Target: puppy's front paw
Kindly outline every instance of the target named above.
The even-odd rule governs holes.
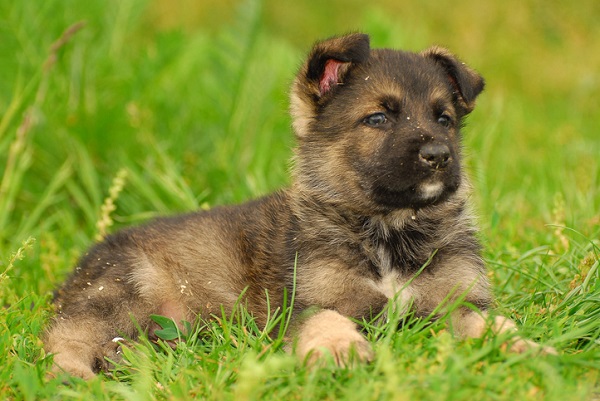
[[[494,334],[510,333],[514,334],[502,345],[502,350],[515,353],[523,353],[529,350],[536,351],[540,354],[545,355],[558,355],[557,351],[552,347],[548,346],[544,346],[516,335],[517,331],[515,323],[510,319],[503,316],[496,316],[492,322],[491,329]],[[489,328],[487,320],[488,316],[487,312],[478,313],[465,309],[459,309],[453,312],[452,321],[454,327],[459,335],[464,338],[467,337],[478,338],[483,336]]]
[[[548,346],[544,346],[533,341],[525,339],[517,335],[507,341],[503,346],[506,351],[514,353],[523,353],[531,350],[543,355],[558,355],[557,351],[552,347]],[[493,330],[498,333],[511,332],[515,333],[517,331],[515,323],[511,320],[502,316],[497,316],[494,320]]]
[[[357,330],[355,324],[347,318],[332,310],[323,310],[306,320],[299,330],[296,348],[297,355],[309,365],[317,364],[328,356],[332,357],[337,365],[343,367],[351,366],[353,362],[367,362],[373,360],[373,352],[369,343]]]
[[[545,355],[558,355],[556,349],[550,346],[545,346],[537,343],[533,341],[521,338],[517,336],[506,343],[504,347],[508,352],[519,353],[523,353],[530,350],[536,351],[540,354]]]

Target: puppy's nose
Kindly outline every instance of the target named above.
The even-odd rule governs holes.
[[[450,160],[450,151],[447,145],[439,143],[430,143],[425,145],[420,149],[419,154],[420,160],[427,165],[434,169],[441,169],[445,167],[449,164]]]

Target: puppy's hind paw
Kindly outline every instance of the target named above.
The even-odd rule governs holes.
[[[123,361],[123,356],[122,347],[125,346],[126,347],[130,344],[124,338],[120,337],[115,337],[110,341],[104,344],[103,349],[104,364],[102,368],[103,371],[108,372],[115,368],[115,364],[119,364]]]
[[[52,376],[57,376],[61,374],[67,374],[88,380],[93,379],[96,375],[89,364],[85,361],[75,357],[72,358],[62,354],[54,354],[54,364],[52,367],[51,372]]]

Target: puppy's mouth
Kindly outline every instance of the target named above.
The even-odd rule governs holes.
[[[447,200],[458,189],[460,182],[445,182],[441,180],[428,180],[403,189],[398,189],[386,187],[377,187],[372,189],[371,194],[374,202],[389,209],[401,209],[405,208],[418,209],[439,204]]]

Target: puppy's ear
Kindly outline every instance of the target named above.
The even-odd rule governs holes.
[[[460,105],[463,109],[465,114],[471,113],[475,105],[475,98],[483,91],[485,83],[483,78],[475,71],[459,60],[451,53],[446,49],[438,47],[432,47],[420,53],[425,57],[431,59],[435,62],[444,70],[451,85],[454,89]]]
[[[357,33],[339,37],[332,38],[319,43],[314,46],[309,56],[305,67],[302,71],[306,80],[307,88],[309,87],[320,97],[326,94],[337,85],[343,83],[345,75],[351,67],[355,64],[363,62],[368,58],[370,50],[369,39],[368,35]]]
[[[295,133],[300,139],[312,131],[309,127],[317,113],[322,102],[335,92],[336,87],[343,84],[348,73],[352,67],[364,62],[368,59],[370,51],[369,39],[368,35],[356,33],[340,37],[332,38],[316,44],[313,48],[297,76],[292,87],[290,107]]]

